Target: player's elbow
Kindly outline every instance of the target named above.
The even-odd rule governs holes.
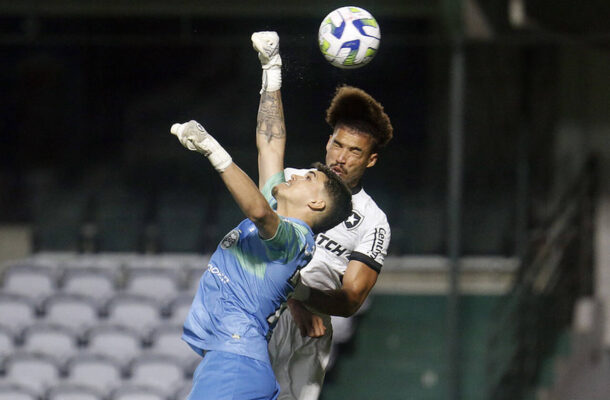
[[[356,313],[359,310],[362,303],[356,299],[348,299],[344,304],[338,315],[345,318],[350,317]]]
[[[269,206],[266,202],[258,204],[252,204],[248,211],[248,218],[257,225],[263,223],[271,216],[274,212]]]

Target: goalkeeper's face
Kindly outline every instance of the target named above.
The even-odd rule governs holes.
[[[328,198],[328,195],[325,188],[325,183],[328,178],[322,171],[312,170],[303,175],[293,175],[291,179],[283,183],[276,185],[272,190],[272,194],[278,202],[278,208],[280,202],[303,208],[307,207],[311,208],[311,204],[325,204]]]
[[[374,146],[374,138],[368,133],[362,132],[347,126],[339,124],[337,125],[326,146],[326,165],[332,169],[347,185],[350,188],[357,186],[367,168],[374,166],[377,162],[378,154],[373,152]]]

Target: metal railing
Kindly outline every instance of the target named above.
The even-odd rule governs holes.
[[[488,344],[487,372],[488,396],[490,400],[523,399],[535,388],[543,362],[552,352],[559,334],[569,326],[575,299],[592,292],[592,220],[596,170],[594,161],[589,161],[573,184],[569,185],[550,210],[547,217],[530,231],[528,245],[511,290],[502,301],[496,311]]]

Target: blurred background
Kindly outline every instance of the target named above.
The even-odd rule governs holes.
[[[395,137],[365,178],[364,187],[387,214],[393,231],[388,258],[369,302],[355,319],[337,322],[336,357],[325,384],[322,399],[609,399],[610,391],[610,279],[610,145],[610,5],[607,1],[487,0],[362,0],[355,4],[373,13],[382,30],[381,48],[371,63],[357,70],[340,70],[327,63],[317,47],[317,31],[324,16],[344,3],[329,1],[169,1],[0,0],[0,261],[0,399],[81,399],[182,398],[189,384],[194,360],[177,343],[184,304],[190,304],[193,286],[221,237],[242,218],[214,170],[197,154],[185,151],[168,131],[172,123],[197,119],[216,137],[249,175],[256,179],[255,132],[261,73],[249,36],[256,30],[278,31],[284,68],[282,91],[288,134],[286,166],[304,167],[324,158],[324,146],[330,132],[323,115],[338,84],[360,86],[383,104],[394,125]],[[95,376],[108,376],[107,385],[89,377],[95,366]],[[171,381],[149,379],[159,371]],[[113,356],[111,348],[133,349]],[[129,308],[148,321],[126,315]]]

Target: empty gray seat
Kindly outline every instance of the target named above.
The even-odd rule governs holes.
[[[13,329],[6,325],[0,325],[0,360],[1,360],[8,355],[12,353],[15,349],[16,334]]]
[[[159,303],[148,297],[123,293],[112,298],[106,305],[107,323],[122,325],[142,332],[147,332],[159,323],[162,317]]]
[[[129,369],[130,381],[135,384],[152,387],[164,392],[169,395],[176,387],[184,381],[186,375],[183,363],[178,358],[159,354],[149,354],[145,353],[134,359],[130,364]]]
[[[6,379],[29,388],[34,392],[38,393],[42,393],[49,387],[55,384],[60,380],[61,372],[60,366],[54,358],[43,354],[20,352],[15,352],[6,358],[4,366]]]
[[[16,382],[10,381],[0,381],[0,400],[39,400],[40,396],[38,393],[26,385],[20,384]]]
[[[143,339],[139,333],[139,331],[122,325],[103,324],[94,326],[85,334],[85,351],[95,353],[104,354],[112,357],[123,364],[127,362],[142,352]]]
[[[162,325],[154,329],[150,336],[150,347],[147,352],[157,354],[166,355],[172,357],[178,358],[183,365],[186,366],[195,361],[202,359],[199,355],[191,349],[189,345],[181,339],[183,329],[181,324],[179,325]]]
[[[3,324],[12,328],[13,329],[18,330],[33,323],[37,317],[37,311],[34,302],[29,298],[22,295],[3,292],[0,292],[0,320]]]
[[[41,322],[32,325],[24,329],[22,336],[23,343],[22,347],[24,351],[44,354],[55,358],[58,362],[62,362],[78,352],[79,340],[78,334],[74,330],[62,325]]]
[[[183,324],[187,316],[194,298],[194,293],[182,293],[178,295],[174,298],[169,301],[165,308],[168,315],[167,323],[175,325],[179,325]]]
[[[104,400],[106,395],[92,387],[85,385],[62,382],[47,390],[45,396],[45,400]]]
[[[4,273],[3,286],[3,291],[22,295],[37,301],[53,293],[57,290],[57,278],[53,270],[48,268],[29,265],[17,265],[8,268]]]
[[[97,302],[102,302],[107,300],[117,291],[118,269],[88,267],[74,267],[65,270],[62,280],[61,291],[64,293],[82,295],[94,298]]]
[[[43,314],[46,322],[65,326],[77,331],[82,331],[98,322],[98,306],[94,300],[86,296],[62,293],[56,293],[46,298],[42,305]]]
[[[142,296],[150,297],[161,301],[175,296],[182,290],[182,282],[180,274],[175,269],[157,268],[145,268],[135,267],[133,268],[127,268],[124,291],[130,293]]]
[[[110,390],[120,385],[123,375],[123,371],[122,367],[117,361],[112,358],[102,354],[83,353],[75,356],[69,359],[66,364],[66,376],[65,381],[69,383],[85,385],[93,388],[102,393],[106,393]]]
[[[110,393],[109,400],[166,400],[171,399],[165,392],[154,387],[130,383],[126,383]],[[179,400],[183,399],[175,399]]]

